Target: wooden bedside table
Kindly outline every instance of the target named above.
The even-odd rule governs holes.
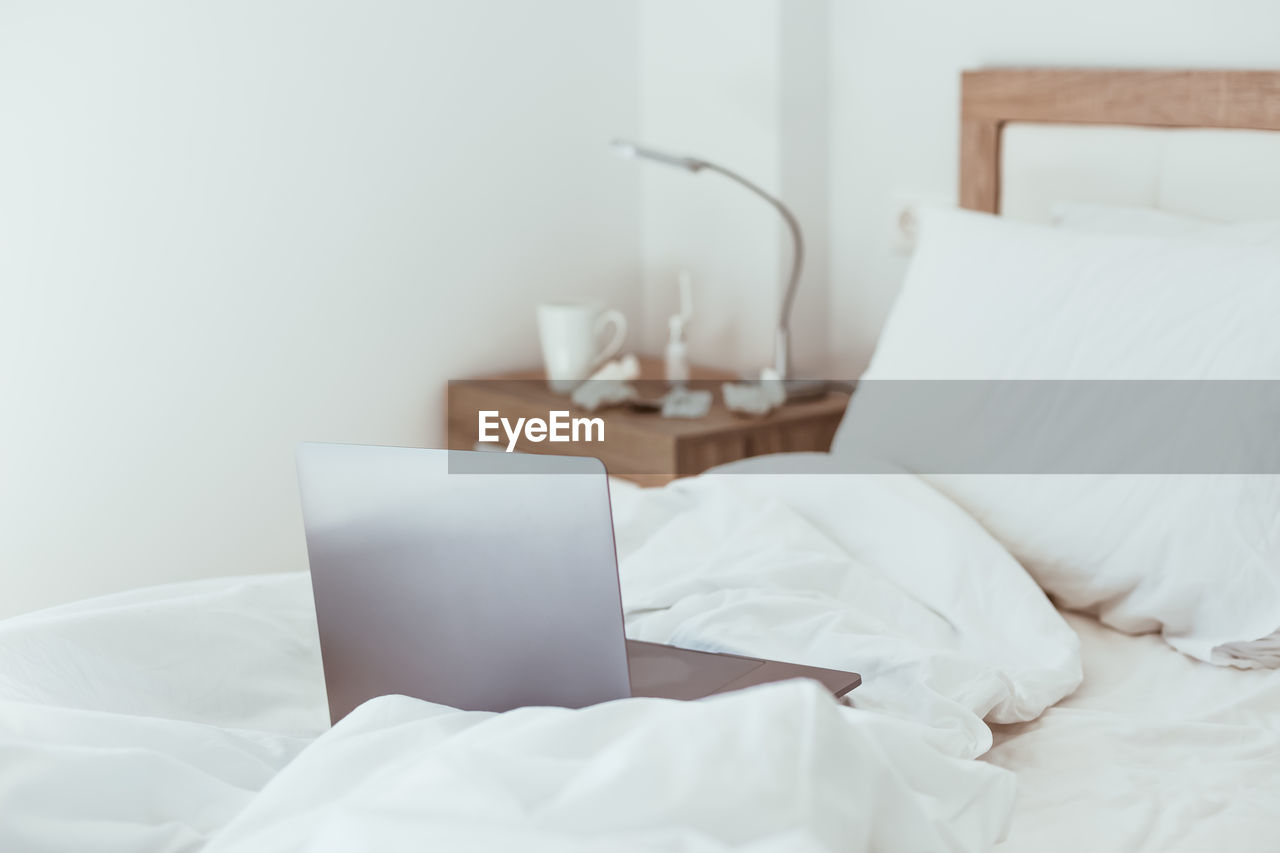
[[[848,394],[833,391],[820,398],[786,405],[761,418],[739,416],[726,409],[721,399],[720,383],[741,378],[728,372],[694,368],[689,387],[712,389],[714,402],[708,415],[697,420],[663,418],[656,412],[637,411],[623,406],[589,412],[577,408],[566,395],[555,394],[547,387],[541,369],[449,382],[447,397],[448,448],[461,450],[505,448],[505,435],[500,445],[477,445],[479,411],[496,411],[513,422],[518,418],[547,418],[551,411],[569,411],[571,417],[602,418],[605,424],[604,442],[530,442],[522,436],[514,448],[521,452],[592,456],[602,459],[611,474],[645,485],[660,485],[677,478],[693,475],[720,464],[762,454],[793,451],[827,451],[847,405]],[[641,384],[656,394],[663,371],[660,359],[642,358]]]

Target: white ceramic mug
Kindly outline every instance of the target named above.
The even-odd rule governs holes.
[[[618,354],[622,347],[627,333],[627,322],[622,312],[612,309],[602,311],[594,306],[579,304],[542,304],[537,307],[537,322],[548,383],[553,390],[563,393],[570,391],[591,374],[600,364]],[[605,346],[599,348],[597,341],[608,326],[613,326],[612,336]]]

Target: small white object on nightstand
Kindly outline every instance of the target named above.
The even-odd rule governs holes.
[[[681,386],[689,380],[690,374],[686,340],[687,326],[693,315],[691,276],[687,271],[681,271],[678,280],[680,300],[680,313],[669,317],[669,341],[666,348],[664,361],[666,382],[674,386]]]

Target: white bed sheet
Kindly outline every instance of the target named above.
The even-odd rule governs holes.
[[[1076,692],[1032,722],[995,727],[996,745],[984,759],[1018,773],[1018,803],[1008,839],[996,849],[1002,853],[1051,853],[1058,851],[1196,853],[1215,851],[1274,853],[1280,843],[1280,670],[1239,670],[1197,662],[1171,649],[1157,635],[1127,636],[1086,616],[1067,614],[1068,622],[1081,638],[1085,680]]]
[[[860,671],[866,680],[848,709],[808,681],[768,685],[695,703],[632,698],[577,711],[536,707],[498,715],[462,712],[403,697],[378,697],[328,729],[309,583],[305,575],[228,579],[136,591],[0,622],[0,850],[75,850],[82,853],[360,849],[761,851],[982,850],[1004,834],[1013,803],[1013,775],[973,759],[992,743],[986,720],[1028,720],[1074,687],[1079,678],[1078,642],[1030,579],[973,521],[916,478],[839,478],[816,474],[812,480],[742,476],[686,481],[664,490],[616,489],[615,506],[628,632],[638,638],[734,650]]]
[[[842,478],[815,473],[814,478],[740,475],[684,481],[664,490],[615,489],[615,511],[629,634],[860,670],[866,679],[849,710],[798,681],[698,703],[626,700],[578,712],[536,708],[504,715],[469,714],[395,696],[374,700],[329,731],[308,584],[304,575],[207,581],[131,592],[0,622],[0,849],[122,851],[420,849],[426,840],[449,850],[982,850],[1014,820],[1004,851],[1271,850],[1280,831],[1280,671],[1241,672],[1192,662],[1153,637],[1124,637],[1085,618],[1069,617],[1084,643],[1086,681],[1074,694],[1033,722],[1000,726],[987,762],[971,761],[992,743],[987,723],[1031,719],[1076,686],[1080,665],[1077,639],[1027,576],[959,510],[914,477]]]
[[[700,702],[628,699],[583,709],[527,708],[503,714],[470,713],[394,695],[368,701],[333,728],[328,727],[308,579],[296,574],[222,579],[141,590],[0,622],[0,851],[102,853],[255,853],[259,851],[419,851],[699,851],[982,850],[1004,831],[1013,801],[1013,777],[1005,771],[940,751],[919,723],[840,706],[816,684],[798,680],[755,688]]]

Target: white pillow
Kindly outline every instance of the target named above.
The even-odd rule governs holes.
[[[1051,217],[1054,224],[1068,229],[1118,235],[1140,235],[1188,238],[1230,244],[1280,249],[1280,222],[1276,220],[1221,223],[1171,213],[1157,209],[1072,202],[1058,202],[1052,208]]]
[[[1280,379],[1280,252],[1199,241],[1103,235],[1014,222],[966,211],[934,210],[922,214],[919,244],[901,294],[889,319],[865,379]],[[1108,624],[1129,632],[1160,630],[1174,647],[1201,660],[1245,666],[1280,665],[1274,636],[1280,628],[1280,477],[1208,475],[942,475],[921,473],[968,510],[1020,559],[1046,591],[1067,608],[1094,611]],[[831,450],[835,455],[856,455],[853,438],[872,416],[856,394]]]

